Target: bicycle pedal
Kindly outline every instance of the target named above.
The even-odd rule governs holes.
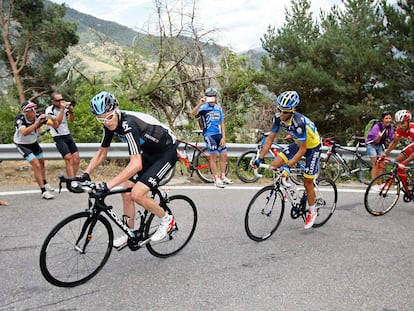
[[[118,247],[113,246],[113,248],[114,248],[118,251],[120,251],[129,245],[127,244],[129,243],[125,243],[120,246]]]

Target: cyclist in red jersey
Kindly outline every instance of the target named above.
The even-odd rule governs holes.
[[[404,148],[398,156],[397,155],[396,161],[399,162],[398,166],[399,170],[404,170],[405,166],[414,159],[414,123],[411,122],[412,116],[410,111],[406,110],[400,110],[395,113],[395,120],[397,127],[394,136],[393,140],[379,160],[381,161],[384,157],[389,155],[392,150],[398,145],[402,137],[407,138],[411,140],[411,144]]]

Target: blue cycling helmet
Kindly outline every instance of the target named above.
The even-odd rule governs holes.
[[[279,109],[284,110],[292,110],[297,106],[299,105],[300,99],[299,94],[295,91],[285,91],[279,95],[276,101],[276,103]]]
[[[209,88],[205,91],[205,96],[217,96],[218,92],[217,89],[211,87]]]
[[[90,102],[90,108],[91,112],[95,115],[101,115],[109,111],[113,110],[119,106],[119,104],[117,100],[114,95],[105,91],[103,91],[98,94],[94,96]]]

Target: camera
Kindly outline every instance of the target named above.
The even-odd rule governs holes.
[[[71,102],[66,102],[66,108],[68,108],[73,104]]]

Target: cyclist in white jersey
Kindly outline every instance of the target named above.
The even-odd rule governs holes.
[[[264,146],[258,158],[254,160],[253,166],[257,166],[263,161],[264,157],[269,150],[278,132],[282,129],[292,136],[295,142],[284,149],[272,163],[272,166],[281,168],[285,176],[289,176],[290,168],[295,166],[298,161],[305,157],[304,185],[307,194],[308,206],[310,211],[305,221],[304,228],[308,229],[312,227],[317,215],[316,206],[315,208],[316,197],[313,180],[317,176],[320,153],[321,141],[315,124],[307,117],[295,111],[295,109],[299,104],[300,100],[299,95],[296,91],[285,91],[279,95],[276,101],[278,111],[275,115],[273,126],[270,134],[267,138]]]
[[[38,140],[38,133],[42,125],[47,123],[52,125],[55,121],[54,116],[50,117],[50,120],[46,120],[46,115],[38,113],[36,110],[37,104],[26,100],[21,106],[22,113],[16,116],[15,123],[14,143],[15,143],[18,151],[26,160],[31,166],[34,172],[34,177],[42,192],[42,198],[47,199],[54,199],[53,191],[55,189],[46,182],[46,174],[45,163],[43,155],[43,151],[37,140]]]
[[[173,168],[177,160],[177,146],[176,139],[169,128],[153,117],[144,113],[118,110],[119,103],[116,98],[110,93],[103,91],[96,95],[90,102],[90,110],[104,126],[104,135],[99,149],[90,162],[82,176],[83,180],[90,180],[89,175],[95,169],[106,159],[112,139],[115,135],[128,144],[129,154],[129,163],[119,174],[109,181],[98,184],[98,190],[107,191],[123,183],[123,187],[132,187],[131,193],[123,193],[123,201],[124,213],[128,218],[128,224],[129,228],[134,228],[135,210],[134,201],[138,204],[161,219],[160,227],[151,238],[152,242],[162,240],[175,225],[175,219],[161,208],[157,202],[148,195],[150,189],[155,188],[169,170]],[[124,247],[128,241],[125,234],[119,238],[114,240],[114,247]]]

